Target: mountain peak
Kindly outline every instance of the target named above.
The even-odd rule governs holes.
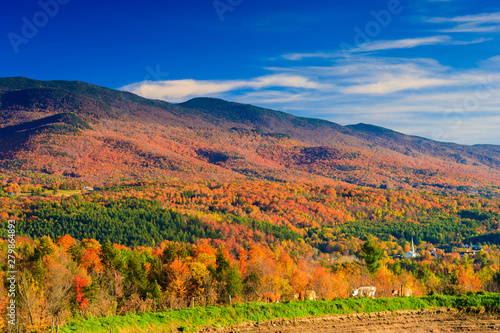
[[[11,140],[10,149],[3,154],[26,161],[24,167],[30,170],[37,164],[38,171],[56,175],[66,171],[57,169],[51,161],[55,160],[76,174],[94,174],[95,179],[112,178],[113,172],[132,178],[147,175],[164,177],[182,171],[184,176],[203,172],[223,177],[246,176],[282,180],[312,179],[318,177],[343,180],[358,185],[379,186],[384,182],[401,188],[433,186],[435,181],[441,186],[484,181],[499,183],[500,162],[499,147],[483,145],[477,147],[445,143],[403,134],[389,129],[363,123],[345,127],[326,120],[300,117],[276,110],[209,97],[198,97],[179,104],[147,99],[133,94],[77,81],[41,81],[17,77],[13,78],[0,78],[0,125],[3,129],[3,140]],[[67,152],[82,151],[77,154]]]

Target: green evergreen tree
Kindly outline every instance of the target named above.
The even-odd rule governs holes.
[[[237,266],[234,263],[229,269],[225,275],[226,275],[225,279],[226,285],[226,293],[229,295],[233,296],[233,297],[241,294],[243,287],[242,278]]]
[[[39,244],[35,247],[33,255],[31,259],[34,261],[38,260],[42,258],[46,255],[51,255],[53,254],[55,250],[55,246],[50,237],[48,236],[44,236],[39,239]]]
[[[222,282],[223,282],[225,275],[226,271],[228,271],[230,267],[230,263],[225,256],[222,246],[216,251],[216,262],[215,277],[217,281]]]
[[[155,280],[153,284],[152,285],[151,292],[152,298],[156,300],[156,301],[158,304],[161,300],[162,296],[161,289],[159,285],[156,280]]]
[[[144,264],[141,259],[139,254],[133,252],[129,259],[127,263],[126,280],[129,285],[128,291],[130,294],[134,292],[138,292],[142,297],[146,297],[148,290],[149,283],[148,283],[146,271],[144,269]]]
[[[380,269],[381,265],[380,261],[383,256],[383,252],[375,243],[375,241],[372,237],[363,244],[361,248],[362,252],[359,256],[364,260],[367,265],[368,271],[372,274],[376,273]]]
[[[123,269],[124,265],[123,261],[119,256],[119,250],[114,247],[109,239],[102,245],[100,256],[102,261],[105,265],[109,267],[113,267],[120,271]]]

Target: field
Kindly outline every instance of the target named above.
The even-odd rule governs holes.
[[[75,195],[82,195],[82,190],[59,190],[55,193],[51,192],[53,191],[48,191],[47,194],[48,195],[56,197],[67,197]],[[22,192],[17,196],[20,197],[31,197],[33,193],[29,192]]]
[[[458,314],[462,317],[471,315],[476,316],[486,314],[498,314],[500,307],[500,294],[486,293],[457,296],[445,296],[437,295],[421,297],[364,299],[355,298],[347,299],[336,299],[328,301],[310,301],[266,304],[259,302],[239,304],[233,306],[215,307],[210,306],[155,313],[142,313],[91,319],[70,323],[62,328],[60,332],[92,332],[97,333],[110,331],[124,333],[132,332],[187,331],[193,332],[201,330],[208,331],[212,328],[218,328],[231,327],[237,325],[243,331],[247,328],[261,325],[274,327],[279,323],[285,326],[298,318],[315,317],[319,320],[325,316],[330,316],[328,320],[332,320],[331,315],[364,314],[377,313],[377,317],[384,316],[378,312],[386,311],[417,310],[423,313],[448,313]],[[500,326],[500,319],[489,319],[495,324]],[[365,318],[371,318],[372,316],[361,315]],[[274,319],[285,319],[278,322]],[[402,312],[407,314],[416,312]],[[443,308],[450,309],[456,310],[443,310]]]

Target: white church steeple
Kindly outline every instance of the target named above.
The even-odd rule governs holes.
[[[403,255],[407,258],[414,258],[418,256],[418,255],[415,250],[413,238],[412,236],[411,245],[411,250],[405,254]]]

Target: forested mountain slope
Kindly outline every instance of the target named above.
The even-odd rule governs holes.
[[[181,176],[185,178],[252,178],[283,181],[301,181],[327,183],[342,181],[357,185],[387,188],[422,188],[467,191],[479,186],[495,192],[500,184],[500,147],[492,145],[468,146],[442,142],[406,135],[376,126],[363,124],[343,126],[325,120],[297,117],[287,113],[213,98],[197,98],[178,104],[146,99],[133,94],[75,81],[40,81],[17,77],[0,79],[0,154],[2,171],[12,176],[27,175],[41,181],[61,180],[69,176],[86,182],[101,183],[113,183],[125,180],[155,180]]]

